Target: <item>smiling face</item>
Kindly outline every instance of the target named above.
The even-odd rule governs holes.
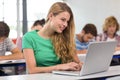
[[[68,26],[68,22],[70,18],[70,14],[69,13],[65,11],[66,12],[62,12],[56,15],[51,14],[50,19],[49,17],[50,21],[50,24],[51,28],[55,31],[53,32],[62,33],[64,29]]]

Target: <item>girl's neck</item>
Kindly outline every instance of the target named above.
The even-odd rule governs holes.
[[[49,27],[51,26],[45,25],[44,26],[38,33],[40,36],[46,39],[52,38],[51,37],[53,34],[53,30]]]

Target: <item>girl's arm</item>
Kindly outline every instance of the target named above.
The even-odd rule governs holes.
[[[28,73],[32,74],[35,73],[41,73],[52,72],[54,70],[80,70],[80,67],[78,63],[74,62],[67,63],[65,64],[61,64],[53,66],[47,67],[37,67],[36,62],[34,55],[34,53],[32,49],[23,49],[24,56],[26,60],[26,64],[28,71]]]

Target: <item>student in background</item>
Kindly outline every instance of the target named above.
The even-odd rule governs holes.
[[[26,64],[28,71],[28,73],[32,74],[33,73],[42,73],[51,72],[54,70],[75,70],[73,71],[79,70],[81,69],[81,65],[82,65],[77,56],[75,48],[74,33],[75,27],[74,25],[73,14],[70,8],[66,3],[60,2],[55,2],[51,7],[47,16],[47,18],[46,22],[44,26],[41,30],[38,31],[36,30],[29,32],[24,35],[23,40],[22,46],[24,55],[26,60]]]
[[[40,30],[43,26],[45,23],[45,19],[40,19],[42,20],[37,20],[34,22],[32,28],[31,26],[31,30]]]
[[[82,54],[86,53],[86,52],[88,48],[90,40],[91,42],[97,35],[97,30],[95,25],[90,23],[89,23],[85,25],[82,30],[78,35],[77,33],[75,38],[76,42],[76,45],[77,53]]]
[[[14,44],[10,38],[8,38],[10,30],[8,25],[4,22],[0,21],[0,60],[8,60],[12,59],[10,60],[14,59],[12,60],[17,59],[23,59],[23,55],[19,48]],[[5,53],[8,51],[9,51],[13,54],[9,55],[5,55]],[[0,75],[5,75],[2,73],[5,73],[0,70]]]
[[[23,58],[23,54],[22,53],[18,48],[12,41],[12,40],[8,38],[8,36],[10,31],[9,26],[5,23],[4,22],[0,22],[0,60],[4,60],[17,59],[22,59]],[[6,51],[8,51],[12,52],[12,55],[9,55],[5,56]]]
[[[119,24],[117,20],[114,16],[110,16],[106,18],[103,26],[103,33],[99,34],[96,38],[96,41],[118,41],[118,43],[115,49],[116,51],[119,50],[120,50],[120,37],[117,33],[119,30]],[[118,58],[114,59],[116,58],[112,59],[111,65],[115,65],[120,64],[120,60]]]
[[[117,33],[119,30],[119,24],[117,20],[114,16],[110,16],[106,18],[103,25],[103,33],[99,34],[96,38],[96,41],[118,41],[118,43],[116,49],[116,50],[120,50],[120,37]]]

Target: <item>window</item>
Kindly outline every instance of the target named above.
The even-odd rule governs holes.
[[[8,24],[10,28],[10,32],[9,37],[12,38],[17,38],[18,35],[22,36],[22,18],[23,20],[22,16],[23,18],[22,14],[23,16],[22,7],[23,7],[22,4],[23,4],[22,1],[24,0],[0,0],[0,11],[1,9],[0,17],[0,21],[4,21]],[[28,25],[27,27],[29,32],[30,30],[32,25],[35,20],[39,19],[46,18],[47,13],[50,7],[53,3],[59,1],[63,1],[61,0],[26,0],[27,2],[27,18]]]

